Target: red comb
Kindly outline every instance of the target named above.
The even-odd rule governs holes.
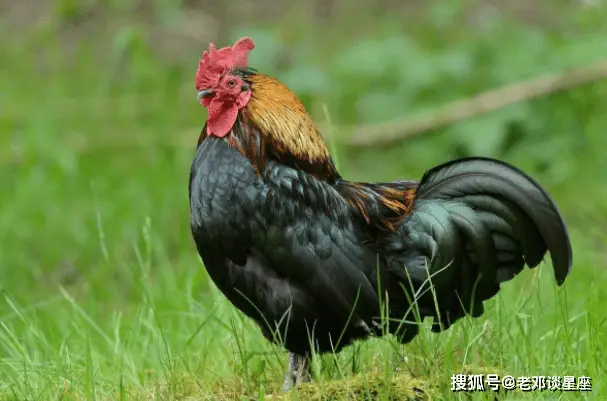
[[[238,67],[246,67],[248,63],[248,54],[255,46],[253,40],[247,37],[243,37],[236,42],[232,47],[225,47],[220,49],[216,49],[213,43],[210,43],[209,50],[204,52],[202,58],[199,62],[198,69],[196,75],[196,90],[201,90],[210,88],[216,85],[220,77],[226,71]]]

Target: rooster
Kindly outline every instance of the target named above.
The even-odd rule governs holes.
[[[191,168],[189,186],[191,230],[197,250],[212,281],[234,306],[256,322],[267,340],[281,344],[291,353],[284,386],[286,391],[300,381],[310,381],[309,359],[313,353],[337,352],[358,339],[392,333],[405,345],[417,335],[421,319],[432,317],[432,332],[441,332],[466,315],[477,317],[483,313],[483,302],[498,294],[501,284],[517,275],[526,265],[533,269],[550,252],[557,285],[564,283],[572,265],[572,251],[565,223],[551,198],[533,178],[517,168],[495,159],[475,157],[456,160],[429,169],[419,181],[368,183],[345,181],[336,169],[327,146],[301,101],[282,82],[248,67],[248,53],[255,47],[251,38],[242,38],[231,47],[216,49],[212,43],[199,62],[196,78],[197,98],[208,111]]]

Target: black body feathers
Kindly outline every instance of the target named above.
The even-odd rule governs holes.
[[[354,340],[379,333],[381,300],[387,301],[391,330],[404,342],[410,341],[418,331],[415,324],[399,324],[402,319],[413,320],[411,300],[415,297],[421,317],[435,317],[435,331],[442,330],[467,313],[478,316],[483,312],[482,302],[494,296],[502,283],[517,275],[526,264],[534,268],[550,251],[557,283],[562,284],[572,264],[572,252],[565,225],[550,197],[533,179],[514,167],[491,159],[475,158],[454,161],[429,170],[417,186],[414,199],[400,207],[386,208],[398,201],[392,198],[381,207],[369,208],[369,216],[361,215],[360,207],[389,192],[389,183],[368,191],[354,191],[364,197],[364,202],[352,202],[352,188],[343,181],[331,183],[269,157],[259,173],[247,158],[224,139],[209,137],[200,142],[191,170],[190,183],[191,229],[198,251],[212,280],[235,306],[257,322],[268,339],[283,343],[289,351],[303,355],[310,350],[311,340],[319,352],[337,351]],[[394,190],[405,191],[416,186],[413,182],[392,183]],[[373,226],[375,221],[389,220],[393,230],[380,230]],[[430,276],[438,302],[437,309],[427,283]]]
[[[500,290],[500,283],[510,280],[527,265],[532,268],[539,264],[547,252],[551,254],[556,282],[562,284],[569,272],[572,262],[572,250],[564,222],[552,200],[536,181],[520,170],[508,164],[489,158],[468,158],[454,161],[435,167],[425,173],[419,185],[413,209],[396,234],[387,239],[384,248],[389,270],[400,277],[400,281],[410,283],[409,288],[416,293],[421,317],[434,316],[433,330],[438,331],[447,328],[466,313],[476,316],[483,314],[483,301],[493,297]],[[406,313],[410,306],[406,299],[395,295],[392,304],[393,310],[397,315]],[[437,297],[438,308],[428,288],[428,277],[430,277]],[[416,332],[417,328],[413,326],[410,331]]]

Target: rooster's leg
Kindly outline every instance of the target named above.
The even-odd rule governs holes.
[[[311,379],[311,371],[310,358],[307,356],[290,353],[289,358],[289,367],[285,377],[283,388],[286,393],[294,386],[299,383],[304,382],[309,382]]]

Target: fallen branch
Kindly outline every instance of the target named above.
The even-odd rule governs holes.
[[[398,121],[375,125],[359,126],[349,130],[342,130],[349,133],[345,140],[346,144],[356,147],[378,146],[420,135],[432,130],[463,120],[499,109],[514,103],[531,99],[607,78],[607,60],[597,62],[558,73],[549,74],[482,93],[473,97],[455,101],[428,113],[402,121]]]

